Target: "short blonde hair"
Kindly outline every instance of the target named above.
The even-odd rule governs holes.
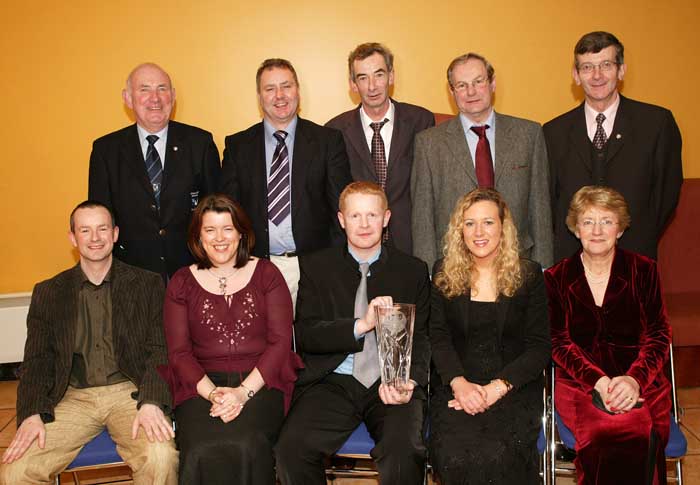
[[[367,181],[356,181],[347,185],[341,193],[339,199],[339,209],[342,213],[346,200],[351,195],[356,194],[375,195],[380,197],[382,204],[384,210],[388,209],[388,200],[384,191],[381,186],[373,182]]]
[[[600,208],[611,212],[615,214],[618,220],[618,226],[620,231],[624,231],[630,226],[631,220],[627,203],[624,197],[616,190],[606,186],[592,186],[585,186],[578,190],[571,199],[566,220],[566,225],[571,232],[575,233],[579,218],[585,211],[591,208]]]
[[[495,260],[496,278],[496,286],[499,293],[511,297],[521,285],[523,280],[521,270],[517,232],[511,213],[500,193],[493,189],[477,188],[459,199],[452,213],[447,231],[444,237],[444,260],[441,270],[435,275],[434,280],[436,287],[448,298],[452,298],[466,294],[470,289],[477,271],[474,264],[473,257],[463,238],[464,212],[474,204],[483,201],[491,201],[497,205],[502,226],[502,232],[497,255]]]

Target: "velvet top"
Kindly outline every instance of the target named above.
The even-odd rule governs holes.
[[[168,367],[159,369],[170,385],[176,406],[188,399],[198,396],[196,385],[207,372],[248,372],[257,366],[267,387],[281,390],[285,396],[285,410],[288,409],[296,377],[296,369],[303,367],[301,360],[292,350],[292,330],[293,314],[290,293],[280,272],[269,260],[259,259],[249,283],[233,294],[229,305],[223,295],[208,292],[198,283],[188,266],[177,271],[168,285],[164,307],[164,323],[168,352]]]
[[[560,368],[562,377],[574,379],[586,393],[591,390],[600,377],[626,375],[633,377],[639,383],[641,395],[657,379],[665,380],[661,370],[667,361],[671,334],[667,313],[662,299],[659,278],[655,261],[644,256],[617,248],[615,254],[602,306],[597,307],[586,279],[579,252],[571,258],[567,258],[545,271],[545,279],[549,297],[549,306],[552,342],[552,357]]]

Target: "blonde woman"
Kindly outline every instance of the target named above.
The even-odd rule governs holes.
[[[503,483],[538,484],[538,457],[535,444],[541,423],[543,379],[542,372],[550,357],[550,342],[545,291],[541,267],[536,263],[519,257],[517,234],[510,212],[500,194],[493,189],[475,189],[461,198],[454,209],[444,241],[444,259],[435,263],[430,324],[430,337],[435,370],[432,381],[430,454],[442,485],[461,484]]]

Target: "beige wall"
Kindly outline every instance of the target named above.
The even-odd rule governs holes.
[[[119,97],[126,74],[141,61],[157,61],[171,73],[177,92],[176,119],[211,130],[221,150],[225,136],[253,124],[260,118],[255,96],[254,73],[262,58],[285,57],[295,63],[301,82],[302,116],[321,123],[354,105],[347,86],[346,55],[357,44],[371,39],[387,43],[396,54],[396,98],[442,112],[451,111],[444,71],[452,57],[471,50],[484,54],[496,66],[498,111],[544,122],[576,105],[581,98],[570,77],[571,51],[576,40],[587,31],[602,29],[616,33],[627,48],[628,73],[623,91],[628,96],[672,108],[683,135],[685,177],[700,177],[700,125],[697,95],[700,10],[695,0],[618,0],[603,13],[592,15],[591,3],[565,0],[466,2],[392,0],[384,2],[314,1],[273,2],[153,0],[148,2],[129,0],[43,2],[29,1],[4,2],[1,13],[0,50],[2,115],[0,119],[0,201],[4,215],[0,221],[0,253],[4,261],[0,273],[0,293],[30,290],[36,281],[49,277],[75,261],[66,236],[68,211],[86,196],[88,159],[93,139],[132,122]]]

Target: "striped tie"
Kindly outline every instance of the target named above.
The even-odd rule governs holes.
[[[157,150],[154,145],[159,138],[157,135],[148,135],[146,138],[148,145],[145,162],[148,175],[154,194],[157,206],[160,207],[160,197],[163,175],[162,164]]]
[[[277,227],[290,213],[290,191],[289,172],[290,174],[288,151],[285,140],[288,135],[285,131],[279,130],[274,133],[277,143],[273,156],[268,179],[268,217]]]

